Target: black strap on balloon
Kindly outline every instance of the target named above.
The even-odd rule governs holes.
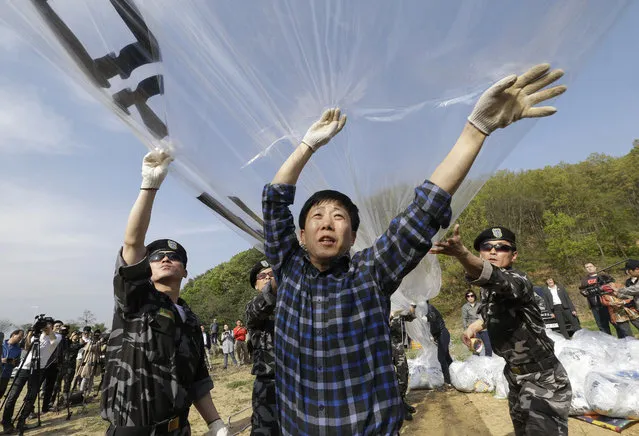
[[[117,75],[124,79],[128,78],[133,71],[143,65],[161,61],[160,49],[156,39],[145,23],[139,11],[130,0],[109,0],[124,23],[134,35],[137,41],[122,48],[117,56],[113,52],[99,58],[93,59],[80,41],[49,4],[47,0],[30,0],[65,49],[84,73],[97,87],[110,88],[109,80]],[[149,131],[159,140],[169,135],[166,125],[148,105],[147,101],[150,97],[163,94],[162,76],[152,76],[141,81],[135,90],[125,89],[113,95],[114,101],[125,113],[130,114],[128,108],[134,105],[138,111],[143,122]]]
[[[85,75],[97,86],[108,89],[111,85],[109,80],[117,75],[126,80],[134,70],[143,65],[161,61],[161,54],[158,42],[146,24],[140,12],[131,0],[108,0],[137,41],[123,47],[118,54],[112,53],[93,59],[78,38],[45,0],[30,0],[55,36]],[[125,88],[112,95],[114,103],[126,114],[130,115],[129,107],[135,106],[145,126],[156,139],[168,137],[168,130],[166,125],[147,103],[150,98],[164,93],[162,75],[154,75],[140,81],[135,89]],[[196,198],[219,215],[258,241],[264,241],[262,230],[263,222],[239,197],[232,196],[227,197],[258,225],[258,230],[252,227],[208,193],[204,192]]]

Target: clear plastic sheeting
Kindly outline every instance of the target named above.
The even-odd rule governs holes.
[[[413,321],[405,323],[406,332],[411,339],[416,341],[422,346],[420,353],[416,359],[408,360],[409,368],[409,387],[412,389],[433,389],[444,385],[444,378],[442,370],[437,357],[437,347],[432,339],[430,331],[430,325],[427,320],[428,304],[424,300],[414,303],[414,300],[409,300],[399,293],[393,295],[392,304],[392,308],[403,307],[408,307],[412,303],[416,304],[415,313],[416,317]]]
[[[413,197],[413,188],[429,176],[454,143],[480,93],[498,79],[544,61],[566,70],[568,84],[622,11],[627,1],[585,2],[579,0],[519,2],[505,0],[463,1],[355,1],[251,0],[241,3],[192,0],[96,0],[81,3],[58,0],[11,0],[0,4],[0,22],[14,30],[71,79],[73,86],[83,88],[119,116],[148,147],[170,147],[177,156],[173,171],[188,184],[195,196],[255,246],[262,244],[261,190],[324,109],[338,105],[350,118],[344,131],[311,159],[298,184],[296,209],[314,191],[330,188],[347,193],[361,209],[361,223],[355,250],[369,246]],[[458,215],[536,121],[525,120],[493,134],[453,201],[454,217]],[[401,291],[411,299],[431,299],[439,290],[439,265],[430,257],[402,285]]]
[[[472,355],[464,361],[454,361],[450,367],[451,381],[453,386],[458,390],[464,392],[476,392],[485,393],[495,391],[497,386],[500,386],[500,394],[503,394],[505,378],[502,380],[505,361],[501,357],[495,356],[490,357]]]

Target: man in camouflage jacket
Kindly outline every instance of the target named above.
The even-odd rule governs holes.
[[[481,257],[474,256],[462,243],[459,233],[459,225],[456,224],[453,237],[435,244],[431,252],[454,256],[464,268],[470,282],[481,287],[482,305],[480,310],[483,320],[474,321],[464,333],[463,340],[468,345],[473,337],[486,326],[495,353],[506,360],[504,373],[509,385],[509,408],[516,435],[568,435],[567,421],[572,394],[571,387],[565,370],[554,354],[554,342],[547,337],[539,308],[535,302],[532,285],[525,274],[512,268],[513,263],[517,257],[515,234],[504,227],[487,228],[474,240],[474,247]]]
[[[117,257],[114,281],[115,307],[112,328],[108,343],[107,360],[101,399],[101,416],[110,422],[107,435],[191,435],[188,417],[190,406],[194,405],[209,427],[207,436],[227,436],[228,432],[213,403],[210,394],[213,384],[204,363],[204,349],[199,320],[179,296],[181,282],[186,276],[187,253],[181,245],[169,239],[156,240],[145,247],[144,242],[156,193],[167,173],[172,157],[164,151],[155,150],[145,156],[142,169],[143,181],[139,195],[130,213],[122,247]]]
[[[256,376],[253,389],[252,402],[253,413],[251,421],[252,427],[251,435],[269,436],[280,435],[277,419],[275,383],[274,346],[274,312],[276,301],[276,285],[271,267],[266,261],[262,260],[253,267],[250,273],[250,285],[260,293],[250,301],[246,307],[247,326],[251,331],[250,339],[253,351],[253,361],[252,374]]]

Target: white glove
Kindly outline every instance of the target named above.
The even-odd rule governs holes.
[[[230,434],[228,428],[224,423],[221,418],[219,418],[207,425],[209,430],[205,433],[205,436],[229,436]]]
[[[328,143],[335,135],[341,131],[345,124],[347,119],[346,115],[342,116],[339,108],[333,108],[325,111],[320,120],[314,123],[309,129],[302,140],[301,142],[305,144],[314,152],[320,147]]]
[[[482,94],[468,119],[477,129],[488,135],[498,128],[503,128],[522,118],[533,117],[545,117],[555,113],[557,109],[551,106],[537,107],[532,106],[548,99],[553,98],[563,93],[567,88],[563,85],[541,90],[556,81],[564,74],[562,70],[550,70],[550,64],[541,64],[533,67],[520,76],[512,75],[506,77],[497,82]]]
[[[144,156],[142,168],[142,180],[141,189],[158,189],[168,173],[168,166],[174,159],[166,150],[155,149]]]

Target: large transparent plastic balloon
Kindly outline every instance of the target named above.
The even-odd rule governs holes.
[[[496,80],[510,73],[520,73],[535,63],[549,62],[566,70],[568,83],[624,8],[626,1],[597,2],[541,0],[517,2],[506,0],[475,1],[281,0],[236,2],[195,0],[93,0],[87,3],[58,0],[13,0],[0,5],[0,19],[31,43],[46,58],[113,110],[148,147],[171,146],[177,155],[174,169],[198,198],[256,246],[262,243],[261,190],[310,126],[327,107],[339,106],[350,118],[343,132],[313,157],[298,183],[296,210],[312,192],[330,187],[346,193],[360,206],[362,217],[356,249],[368,246],[412,199],[414,187],[428,177],[455,141],[478,95]],[[452,203],[457,217],[485,181],[535,123],[528,119],[492,136]],[[426,300],[438,293],[440,277],[437,261],[429,257],[401,285],[405,300]]]

